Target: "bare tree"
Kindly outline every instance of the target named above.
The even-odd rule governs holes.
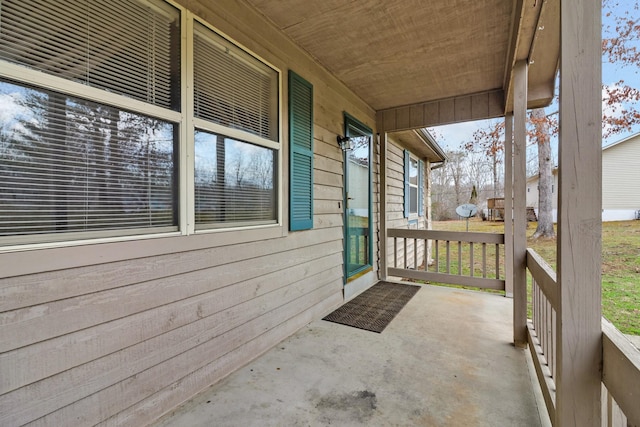
[[[534,130],[532,136],[536,141],[538,153],[539,176],[538,183],[539,206],[538,213],[538,224],[535,232],[532,237],[535,238],[555,238],[555,232],[553,227],[552,206],[552,187],[553,183],[551,147],[550,141],[549,122],[545,114],[544,109],[539,108],[532,111],[530,116],[530,120],[533,125]]]

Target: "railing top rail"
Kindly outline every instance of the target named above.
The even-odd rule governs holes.
[[[559,306],[559,299],[556,273],[552,268],[535,250],[528,248],[527,251],[527,267],[531,273],[535,281],[541,289],[552,307],[557,310]]]
[[[603,382],[609,392],[618,404],[629,421],[629,425],[640,425],[640,406],[638,402],[640,395],[640,353],[618,329],[603,317],[602,321],[603,339]]]
[[[465,232],[417,229],[395,229],[388,229],[387,232],[388,237],[412,238],[448,241],[454,241],[478,243],[499,244],[504,244],[504,234],[500,233]]]

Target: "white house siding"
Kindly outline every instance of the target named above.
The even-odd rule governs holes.
[[[603,210],[603,221],[624,220],[634,219],[635,211],[640,210],[640,133],[607,147],[603,151],[603,167],[602,180],[603,192],[602,196]]]
[[[631,220],[636,218],[636,213],[640,208],[640,133],[619,141],[604,148],[602,154],[602,221],[610,221]],[[532,177],[527,182],[527,206],[534,207],[537,215],[538,203],[538,177]],[[552,204],[553,208],[553,221],[557,222],[558,190],[558,182],[557,171],[554,171],[554,187]]]
[[[526,207],[533,207],[537,217],[538,213],[539,198],[538,181],[538,176],[527,179]],[[558,196],[558,181],[557,170],[553,170],[552,199],[552,214],[553,222],[557,222]]]
[[[0,425],[10,426],[28,424],[54,426],[91,425],[124,425],[139,426],[148,424],[281,341],[312,320],[322,316],[343,302],[343,157],[335,142],[336,134],[343,134],[343,111],[347,111],[374,129],[374,112],[252,10],[241,2],[206,2],[180,0],[183,5],[282,71],[283,83],[281,110],[283,141],[282,159],[287,159],[287,130],[286,77],[289,67],[314,84],[315,142],[314,229],[287,233],[287,161],[283,161],[283,227],[104,243],[0,253]],[[370,286],[376,279],[375,270],[358,280]],[[377,190],[374,196],[374,219],[378,211]],[[377,160],[373,171],[377,183]]]
[[[427,229],[427,215],[419,216],[416,214],[411,214],[409,218],[404,217],[404,149],[390,138],[388,143],[387,172],[387,228],[410,228]],[[415,268],[416,264],[414,256],[415,246],[413,241],[408,240],[407,243],[406,253],[407,265],[403,267],[405,256],[405,249],[404,244],[400,244],[396,252],[394,249],[393,239],[388,239],[387,248],[388,248],[387,265],[393,267],[397,261],[398,268],[410,267],[408,268]],[[424,242],[418,242],[417,265],[420,266],[424,261]],[[425,162],[424,175],[426,184],[428,173],[428,162]],[[427,190],[427,185],[423,185],[423,192]],[[428,215],[428,210],[424,210]]]

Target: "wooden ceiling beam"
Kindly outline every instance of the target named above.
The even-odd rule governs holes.
[[[377,111],[377,128],[386,132],[391,132],[435,126],[477,120],[500,117],[504,115],[504,93],[502,89],[498,89],[479,93],[454,97],[402,106]]]

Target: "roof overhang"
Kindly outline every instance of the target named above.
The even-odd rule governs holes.
[[[438,144],[433,136],[426,129],[415,129],[390,133],[390,138],[400,145],[413,153],[422,159],[428,160],[431,163],[440,163],[446,161],[446,155],[443,150]]]
[[[245,0],[326,68],[376,111],[381,111],[463,99],[472,106],[475,98],[489,97],[489,108],[482,107],[470,115],[455,115],[445,118],[447,122],[500,116],[513,109],[513,69],[517,61],[524,60],[530,63],[528,83],[528,106],[532,108],[546,105],[552,100],[559,53],[559,0],[485,0],[481,2],[452,2],[448,0],[434,0],[427,3],[417,0],[390,2],[386,0],[361,0],[355,1],[333,0]]]

